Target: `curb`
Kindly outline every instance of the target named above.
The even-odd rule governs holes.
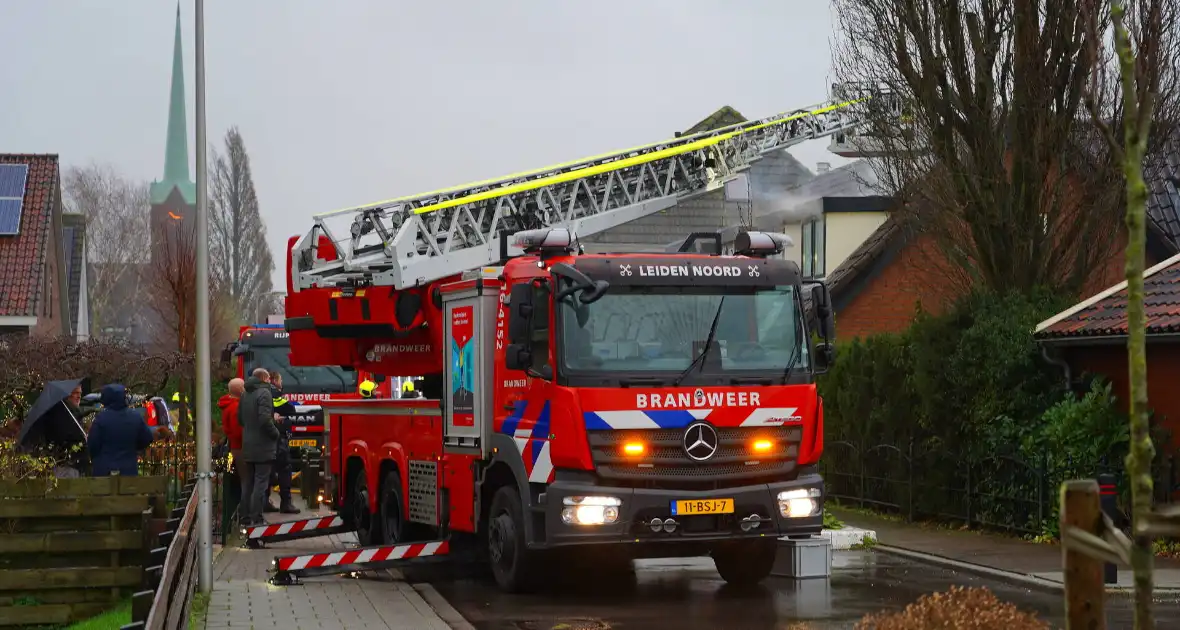
[[[981,565],[957,560],[933,554],[925,553],[878,543],[871,548],[875,551],[907,558],[921,562],[950,568],[1032,588],[1058,593],[1064,593],[1064,583],[1027,574],[1003,570]],[[1107,585],[1106,590],[1107,594],[1124,595],[1133,594],[1133,588]],[[1180,588],[1155,586],[1153,594],[1164,595],[1180,595]]]
[[[433,608],[439,617],[453,630],[475,630],[474,626],[469,623],[430,583],[416,583],[411,586],[418,592],[428,605]]]

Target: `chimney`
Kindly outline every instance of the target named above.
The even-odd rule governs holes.
[[[817,162],[816,173],[821,174],[829,172],[831,167],[830,163],[826,162]]]

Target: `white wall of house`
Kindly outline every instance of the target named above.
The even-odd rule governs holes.
[[[825,273],[830,273],[843,263],[889,216],[884,212],[830,212],[825,215],[827,239],[825,245]]]
[[[76,337],[78,341],[87,341],[90,337],[89,306],[88,285],[87,268],[89,265],[85,264],[87,253],[84,239],[83,246],[82,262],[80,271],[79,302],[77,311],[78,315]]]
[[[760,217],[755,221],[758,229],[783,233],[791,237],[794,246],[788,250],[784,258],[797,262],[805,276],[823,277],[838,267],[885,221],[888,215],[883,212],[822,212],[823,199],[805,201],[790,210]]]

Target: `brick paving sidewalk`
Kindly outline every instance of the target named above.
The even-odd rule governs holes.
[[[848,525],[875,531],[880,544],[928,556],[933,560],[944,559],[980,566],[1000,572],[1030,576],[1058,584],[1063,581],[1062,564],[1062,549],[1059,545],[1035,543],[1016,538],[983,532],[940,528],[934,526],[901,521],[828,506],[828,510]],[[1155,562],[1155,585],[1161,589],[1180,590],[1180,561],[1158,557]],[[1131,587],[1130,570],[1120,568],[1117,587]]]
[[[429,586],[414,586],[400,580],[400,573],[390,572],[396,578],[391,581],[328,576],[303,579],[300,585],[284,587],[267,584],[267,571],[275,555],[340,549],[355,543],[355,538],[351,534],[276,543],[264,549],[223,548],[215,561],[213,591],[208,610],[205,629],[233,628],[268,630],[336,629],[362,627],[368,630],[450,630],[453,626],[445,621],[440,612],[454,622],[456,613],[441,601],[442,612],[437,610],[423,597],[438,597]],[[268,518],[272,521],[291,520],[287,518]],[[459,619],[453,627],[465,627]]]

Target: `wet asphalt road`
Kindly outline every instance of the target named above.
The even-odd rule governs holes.
[[[772,577],[755,590],[734,590],[719,578],[709,558],[698,558],[639,561],[631,572],[625,569],[606,574],[570,576],[534,595],[510,595],[499,592],[488,576],[461,576],[462,570],[434,568],[407,576],[416,581],[429,581],[477,630],[598,630],[650,630],[672,628],[691,630],[785,629],[801,621],[816,629],[851,628],[865,614],[883,609],[899,609],[926,593],[943,590],[955,585],[988,587],[1000,598],[1037,613],[1057,627],[1063,627],[1063,595],[1022,587],[872,551],[835,552],[832,579],[826,580],[794,580]],[[1112,596],[1107,599],[1108,628],[1132,628],[1129,597]],[[1157,604],[1157,628],[1180,628],[1180,602],[1173,599]]]

